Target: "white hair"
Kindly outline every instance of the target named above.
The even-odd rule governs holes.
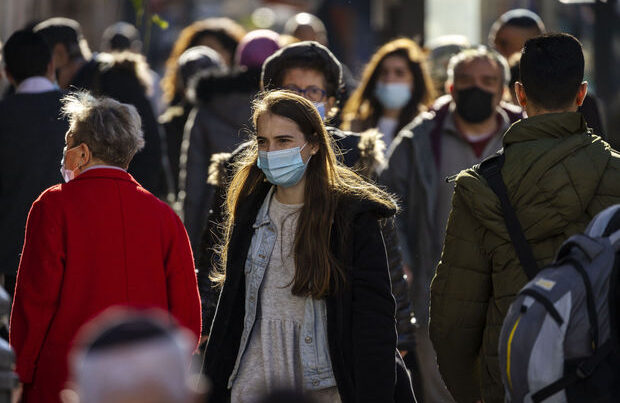
[[[124,168],[128,166],[135,153],[142,149],[145,143],[141,125],[141,118],[134,105],[124,104],[107,97],[94,97],[89,93],[84,91],[67,95],[62,99],[63,105],[62,112],[68,118],[70,125],[69,136],[74,139],[74,145],[85,143],[91,151],[94,157],[100,159],[106,163]]]

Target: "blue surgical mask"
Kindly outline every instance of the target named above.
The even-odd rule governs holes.
[[[285,187],[290,187],[296,185],[301,179],[307,167],[308,162],[304,163],[301,155],[301,151],[307,143],[300,147],[295,147],[283,150],[267,152],[265,151],[259,151],[257,165],[263,172],[269,182],[275,185]]]
[[[325,121],[326,113],[325,102],[313,102],[314,105],[318,111],[320,116],[323,121]]]
[[[376,85],[374,94],[385,109],[401,109],[408,103],[411,98],[411,88],[409,84],[405,83],[384,83],[378,82]]]

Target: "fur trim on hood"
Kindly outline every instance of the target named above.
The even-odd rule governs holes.
[[[360,155],[353,168],[355,172],[364,177],[374,179],[380,171],[385,165],[385,161],[384,154],[386,146],[382,139],[383,135],[376,129],[369,129],[359,134],[358,148]]]

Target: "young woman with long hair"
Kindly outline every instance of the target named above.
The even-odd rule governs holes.
[[[227,216],[222,254],[223,267],[216,277],[222,288],[205,355],[206,372],[213,382],[213,402],[254,400],[263,393],[282,387],[303,390],[320,399],[331,402],[392,401],[413,401],[411,386],[396,349],[394,300],[391,294],[387,260],[379,221],[395,214],[396,206],[389,195],[337,162],[331,137],[327,133],[317,110],[310,101],[290,91],[274,91],[266,94],[255,103],[253,118],[255,141],[238,160],[235,173],[229,185],[226,202]]]
[[[431,106],[435,96],[433,87],[425,64],[426,56],[420,47],[412,40],[405,38],[401,38],[386,43],[374,54],[364,70],[360,84],[350,97],[343,110],[343,129],[359,132],[371,129],[378,129],[383,135],[383,139],[388,147],[399,131],[419,113]]]

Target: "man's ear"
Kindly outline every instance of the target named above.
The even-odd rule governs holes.
[[[580,85],[577,93],[576,100],[576,104],[578,107],[582,105],[587,94],[588,85],[588,81],[583,81]]]
[[[524,110],[527,104],[527,98],[525,90],[523,84],[518,81],[516,82],[515,83],[515,88],[514,88],[517,100],[520,106],[521,106]]]

